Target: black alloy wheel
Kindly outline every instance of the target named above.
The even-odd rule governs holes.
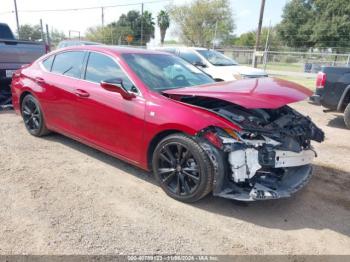
[[[167,137],[160,142],[153,155],[153,171],[163,190],[170,196],[178,200],[186,202],[194,202],[200,199],[209,193],[212,189],[213,171],[212,165],[207,154],[198,144],[198,143],[189,137],[181,134],[175,134]]]
[[[23,100],[21,106],[21,112],[24,122],[25,126],[29,133],[35,136],[42,136],[48,133],[40,106],[37,100],[31,95],[26,95]]]

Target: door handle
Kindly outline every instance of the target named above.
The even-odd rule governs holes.
[[[86,91],[81,89],[77,89],[76,88],[75,93],[77,96],[85,98],[90,96],[90,94]]]
[[[46,81],[44,79],[40,77],[36,77],[35,79],[35,83],[36,81],[38,84],[42,84]]]

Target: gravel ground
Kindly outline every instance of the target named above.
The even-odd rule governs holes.
[[[32,137],[26,132],[20,117],[11,112],[0,113],[0,254],[187,254],[350,254],[350,131],[346,130],[341,115],[332,113],[324,114],[320,107],[303,102],[295,105],[298,110],[311,116],[318,125],[325,130],[327,138],[324,143],[315,145],[319,155],[315,162],[315,175],[308,186],[291,198],[287,199],[247,204],[208,196],[197,204],[184,204],[167,197],[155,183],[152,175],[100,152],[58,134],[53,134],[43,138]]]

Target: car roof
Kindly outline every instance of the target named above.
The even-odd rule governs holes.
[[[122,46],[102,45],[87,45],[83,46],[73,46],[60,49],[61,51],[66,50],[76,50],[89,51],[93,51],[108,52],[116,54],[166,54],[170,55],[168,53],[164,52],[151,50],[142,48],[138,48],[126,46]]]
[[[61,43],[66,43],[67,41],[67,43],[71,42],[82,43],[93,43],[100,44],[97,42],[83,40],[73,39],[65,39],[67,40],[63,40],[59,43],[63,42]]]
[[[191,46],[193,47],[181,46],[163,46],[159,47],[155,47],[154,49],[159,50],[165,49],[169,49],[174,48],[172,49],[187,50],[185,49],[192,50],[208,50],[208,48],[201,47],[197,47]]]

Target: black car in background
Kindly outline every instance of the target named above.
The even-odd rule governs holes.
[[[9,26],[4,23],[0,23],[0,110],[1,106],[10,104],[11,102],[10,84],[12,77],[13,73],[18,69],[27,64],[29,64],[44,54],[48,51],[48,46],[44,42],[40,41],[32,41],[20,40],[16,39]]]
[[[350,129],[350,67],[322,67],[321,71],[318,73],[316,81],[316,90],[314,94],[310,99],[315,103],[321,105],[327,109],[326,111],[335,111],[344,113],[344,121],[347,127]]]

